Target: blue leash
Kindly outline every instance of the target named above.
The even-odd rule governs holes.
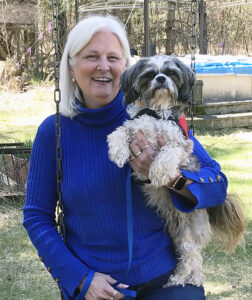
[[[128,242],[128,249],[129,257],[127,269],[124,275],[125,276],[127,275],[131,267],[132,262],[133,246],[133,217],[132,200],[131,179],[131,168],[129,165],[128,175],[127,173],[126,190],[127,211],[127,222]],[[134,298],[136,297],[136,291],[126,289],[117,287],[120,283],[119,281],[115,282],[112,286],[118,290],[126,296]]]

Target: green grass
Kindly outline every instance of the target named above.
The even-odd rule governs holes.
[[[38,125],[49,115],[54,113],[55,109],[55,104],[53,100],[53,86],[47,85],[49,86],[36,86],[24,93],[17,93],[16,91],[0,90],[0,143],[11,142],[15,142],[16,140],[20,140],[24,141],[29,139],[34,140]]]
[[[216,246],[209,244],[204,253],[204,260],[205,272],[207,280],[205,286],[207,294],[207,299],[212,300],[222,299],[229,300],[243,300],[252,299],[252,276],[251,272],[252,252],[252,204],[251,200],[252,188],[252,129],[236,130],[224,135],[202,135],[197,137],[210,154],[213,157],[221,164],[222,169],[229,179],[229,185],[228,192],[238,194],[244,211],[247,223],[247,229],[245,237],[245,248],[238,247],[234,253],[228,255],[219,251]]]
[[[239,195],[247,221],[247,227],[245,248],[238,247],[234,253],[228,255],[223,253],[214,245],[210,244],[203,253],[206,278],[205,288],[208,300],[245,300],[252,299],[252,276],[251,272],[252,252],[252,204],[251,200],[252,190],[252,129],[236,130],[225,130],[209,133],[196,130],[196,136],[209,152],[221,165],[224,172],[229,179],[229,192],[235,192]],[[22,224],[22,215],[23,199],[16,201],[0,199],[0,300],[19,300],[23,299],[40,300],[48,299],[53,300],[59,300],[59,293],[55,283],[38,258],[37,253],[27,236]],[[0,142],[13,141],[13,142],[22,141],[28,145],[33,141],[37,127],[46,116],[54,112],[53,91],[52,87],[40,87],[22,94],[0,92],[0,117],[2,121],[0,127]]]
[[[228,191],[231,193],[236,193],[240,196],[242,204],[248,215],[252,219],[251,191],[252,193],[252,129],[242,129],[244,130],[239,130],[226,135],[218,136],[214,136],[206,135],[197,137],[204,146],[211,156],[217,160],[220,164],[224,172],[227,176],[229,180],[229,187]]]
[[[22,216],[23,200],[19,199],[18,201],[6,200],[0,199],[0,274],[0,300],[32,300],[59,299],[59,294],[58,289],[55,283],[51,278],[50,274],[46,270],[43,264],[39,261],[37,253],[27,236],[25,229],[22,226]]]

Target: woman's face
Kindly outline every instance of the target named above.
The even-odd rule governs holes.
[[[120,77],[125,69],[125,60],[123,56],[123,50],[119,40],[116,35],[107,30],[96,32],[89,42],[76,56],[74,65],[71,69],[72,76],[74,77],[80,88],[83,94],[84,100],[84,105],[88,108],[100,108],[111,102],[117,94],[119,90]]]

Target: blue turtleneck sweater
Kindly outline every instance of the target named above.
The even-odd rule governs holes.
[[[39,126],[32,150],[27,185],[26,200],[24,210],[24,225],[28,232],[29,236],[45,265],[62,288],[65,298],[70,299],[77,287],[85,276],[92,270],[110,275],[123,283],[130,285],[140,284],[159,276],[174,268],[175,264],[175,256],[169,236],[164,232],[164,222],[153,209],[145,205],[145,199],[140,187],[132,180],[133,222],[134,229],[133,238],[133,258],[131,268],[126,277],[124,274],[128,264],[128,245],[126,211],[126,180],[128,167],[119,168],[109,160],[108,153],[107,136],[128,118],[122,94],[120,91],[116,97],[108,106],[98,109],[88,109],[78,105],[79,114],[72,119],[62,116],[62,132],[61,143],[63,150],[63,158],[62,162],[63,174],[62,188],[64,208],[64,220],[66,231],[66,245],[62,240],[55,228],[54,213],[57,199],[56,184],[56,170],[55,149],[56,145],[54,116],[50,116]],[[202,167],[198,173],[183,172],[185,176],[196,181],[188,187],[198,200],[197,205],[193,205],[187,200],[172,192],[172,201],[177,208],[185,212],[199,208],[217,205],[224,201],[226,195],[227,181],[218,164],[213,160],[192,135],[194,142],[194,152],[199,158]]]

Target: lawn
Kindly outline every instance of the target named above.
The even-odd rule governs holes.
[[[25,230],[22,226],[22,214],[23,202],[21,199],[14,201],[0,199],[0,270],[1,274],[0,279],[0,300],[43,300],[47,299],[54,300],[59,300],[59,294],[55,283],[39,259],[36,251],[28,238]]]
[[[208,300],[243,300],[252,299],[252,276],[251,272],[252,252],[252,206],[251,202],[252,186],[252,129],[248,129],[199,134],[196,127],[196,136],[212,156],[218,160],[229,179],[229,191],[238,193],[243,207],[247,222],[246,242],[244,248],[238,247],[234,253],[228,255],[223,253],[215,246],[210,244],[203,253],[205,270],[207,279],[205,285]],[[0,300],[17,300],[22,299],[41,300],[45,299],[58,300],[59,294],[55,283],[38,258],[37,253],[31,244],[22,225],[22,215],[23,199],[14,200],[0,199]],[[53,86],[40,86],[32,89],[25,93],[20,94],[13,91],[0,91],[0,142],[33,140],[36,132],[36,128],[46,116],[54,112],[53,91]]]
[[[247,229],[245,239],[245,248],[238,247],[234,253],[227,255],[221,252],[213,245],[209,245],[204,253],[205,271],[207,279],[205,286],[208,295],[207,299],[243,300],[252,299],[252,276],[251,272],[252,258],[252,203],[251,199],[252,187],[252,129],[248,130],[244,129],[223,135],[200,135],[198,138],[208,151],[221,165],[224,172],[227,176],[229,180],[229,192],[238,194],[247,220]]]
[[[42,86],[34,86],[25,93],[19,93],[14,90],[10,90],[0,89],[0,143],[9,142],[14,142],[19,140],[24,141],[34,139],[37,127],[43,120],[47,116],[54,113],[54,108],[55,106],[53,98],[53,86],[49,85]]]

